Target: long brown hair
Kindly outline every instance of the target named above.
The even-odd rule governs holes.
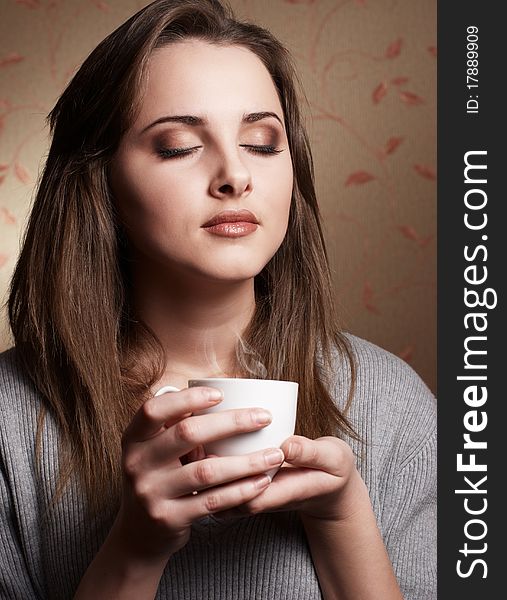
[[[121,138],[134,119],[141,100],[148,60],[155,49],[190,37],[215,44],[240,45],[257,54],[270,73],[283,108],[294,173],[293,193],[287,235],[276,254],[255,278],[256,311],[236,350],[240,360],[245,348],[255,352],[267,370],[267,378],[299,381],[299,395],[296,433],[312,438],[327,435],[355,435],[344,414],[353,395],[353,382],[345,411],[338,408],[330,393],[337,350],[354,383],[355,373],[353,355],[336,321],[330,273],[314,185],[313,161],[298,101],[304,97],[288,51],[266,29],[236,20],[231,10],[215,0],[156,0],[126,21],[92,51],[65,90],[48,117],[52,141],[12,280],[8,303],[9,317],[19,359],[44,399],[37,430],[37,456],[40,461],[41,437],[47,410],[60,428],[60,469],[54,501],[60,497],[73,473],[78,476],[92,509],[101,509],[102,499],[119,500],[121,487],[121,434],[149,392],[150,386],[160,378],[165,366],[164,350],[152,331],[142,321],[132,307],[128,262],[128,243],[115,213],[107,170]]]

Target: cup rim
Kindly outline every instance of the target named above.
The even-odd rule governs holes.
[[[287,383],[292,384],[299,385],[298,382],[291,381],[285,380],[261,379],[239,378],[232,377],[228,378],[205,378],[189,379],[187,383],[194,382],[200,382],[204,381],[209,382],[226,382],[231,381],[254,382],[259,382],[266,383],[264,382],[283,383]]]

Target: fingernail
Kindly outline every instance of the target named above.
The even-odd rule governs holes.
[[[223,394],[222,390],[215,388],[207,388],[208,401],[211,403],[215,403],[218,401],[223,399]]]
[[[254,484],[257,489],[261,489],[267,487],[271,482],[271,478],[266,474],[254,480]]]
[[[281,464],[284,458],[284,456],[283,452],[279,449],[274,449],[266,452],[264,456],[267,463],[267,464],[272,465],[276,465]]]
[[[265,424],[271,422],[272,418],[272,416],[268,411],[262,410],[260,410],[255,412],[255,419],[258,424]]]

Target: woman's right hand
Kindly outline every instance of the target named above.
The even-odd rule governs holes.
[[[168,558],[188,542],[192,522],[204,516],[238,506],[254,498],[269,485],[270,480],[265,471],[283,462],[283,453],[275,448],[241,456],[223,457],[209,457],[182,465],[181,458],[209,442],[241,433],[258,430],[269,424],[272,416],[266,410],[256,408],[231,410],[197,416],[191,413],[216,404],[221,400],[215,388],[194,387],[150,398],[140,408],[123,434],[122,442],[123,494],[119,512],[111,533],[118,539],[125,551],[141,560]]]

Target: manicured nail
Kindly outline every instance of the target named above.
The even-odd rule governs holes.
[[[266,474],[254,480],[254,484],[257,489],[262,489],[266,487],[271,483],[271,478]]]
[[[255,419],[258,424],[263,424],[270,423],[272,419],[272,415],[267,411],[263,410],[260,410],[255,412]]]
[[[215,403],[223,399],[223,393],[220,389],[214,388],[207,388],[208,400],[211,403]]]
[[[276,465],[281,464],[284,459],[284,455],[282,451],[279,449],[274,449],[266,452],[264,456],[265,456],[266,463],[269,465]]]

